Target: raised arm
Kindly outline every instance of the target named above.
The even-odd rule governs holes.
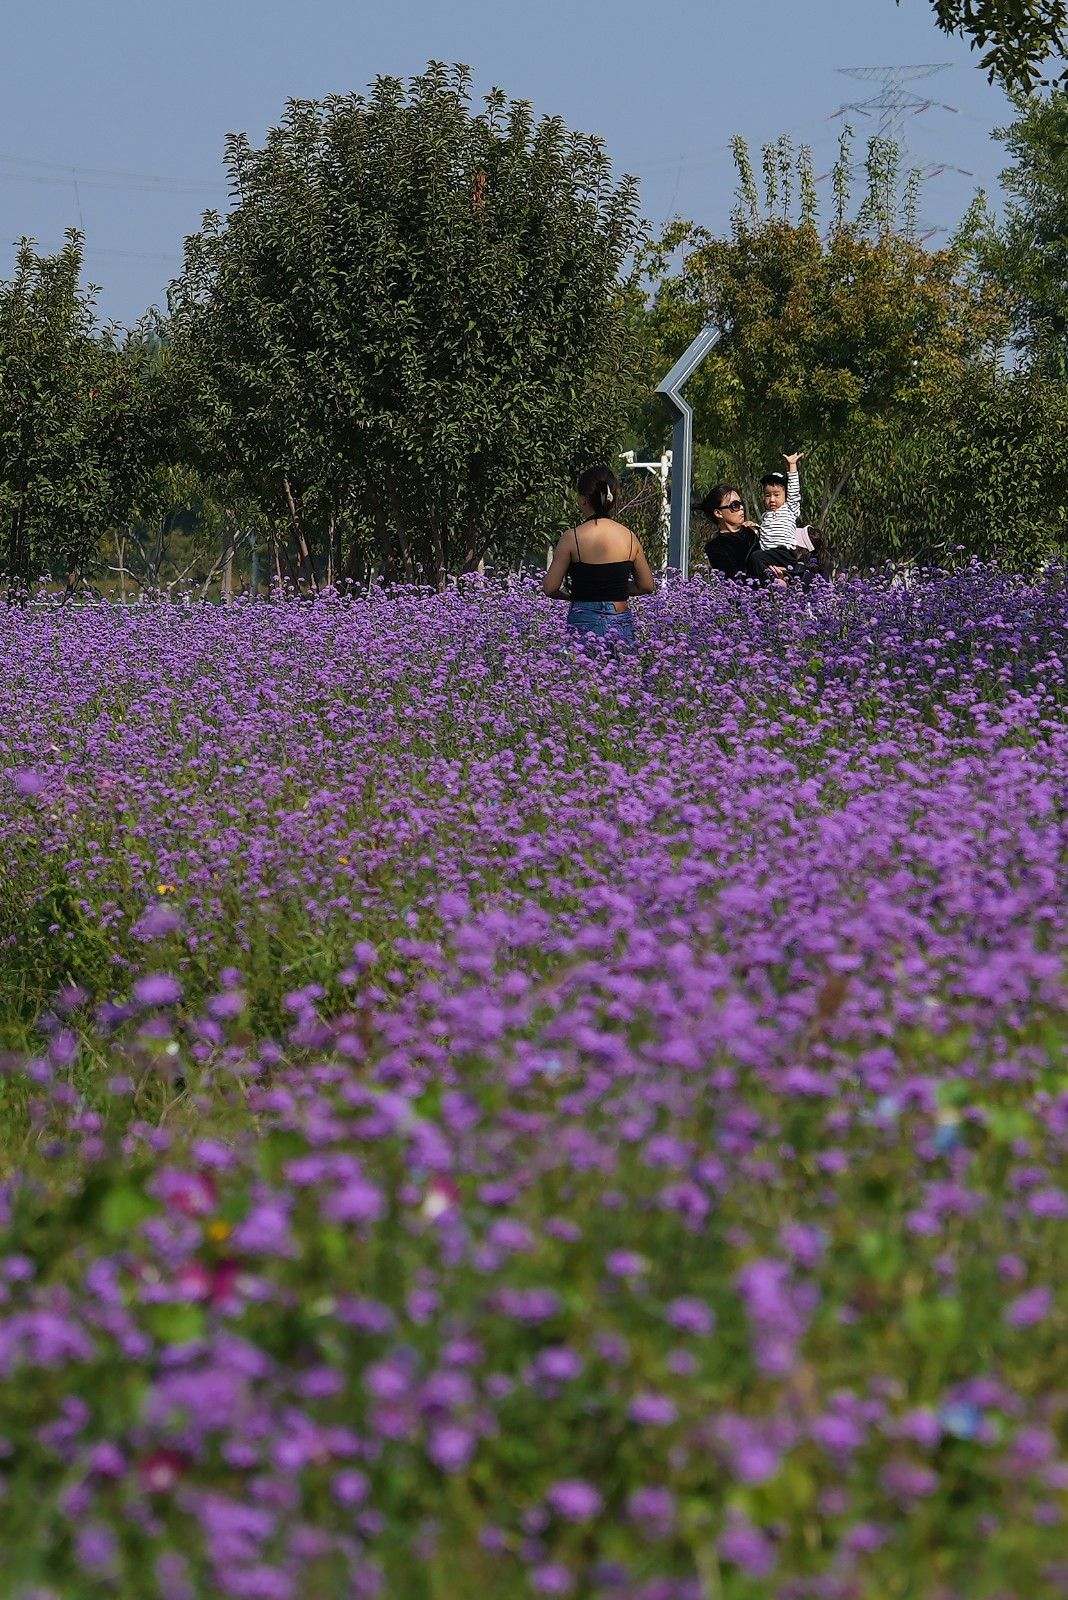
[[[570,530],[559,539],[543,582],[543,592],[551,598],[562,598],[562,589],[570,564],[574,546],[574,534]]]
[[[801,515],[801,495],[798,463],[804,457],[804,452],[791,453],[784,453],[784,458],[787,464],[787,504],[796,521]]]

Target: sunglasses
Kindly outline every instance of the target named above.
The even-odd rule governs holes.
[[[734,511],[744,510],[744,504],[739,498],[734,500],[723,502],[715,509],[719,510]]]

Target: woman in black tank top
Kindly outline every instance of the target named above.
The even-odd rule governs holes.
[[[544,592],[551,598],[563,597],[566,583],[569,601],[568,626],[577,633],[633,642],[634,626],[629,604],[630,594],[651,594],[655,587],[652,573],[640,544],[631,531],[611,518],[610,511],[619,499],[619,483],[607,466],[589,467],[578,479],[577,490],[585,521],[560,539],[544,581]]]

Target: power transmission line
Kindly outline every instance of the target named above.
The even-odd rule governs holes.
[[[0,152],[0,179],[12,182],[22,182],[53,186],[122,189],[180,195],[218,194],[228,187],[223,180],[198,180],[117,169],[87,167]]]
[[[123,169],[83,166],[40,158],[0,152],[0,183],[36,185],[61,188],[72,192],[79,228],[84,240],[83,249],[87,257],[135,260],[174,267],[181,251],[170,253],[119,249],[95,244],[85,237],[88,231],[82,206],[82,190],[110,189],[178,196],[215,196],[226,188],[225,182],[179,178]]]

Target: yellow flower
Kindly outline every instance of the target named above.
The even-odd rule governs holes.
[[[231,1225],[222,1219],[215,1219],[208,1223],[206,1230],[207,1236],[213,1243],[222,1243],[228,1238],[231,1232]]]
[[[161,882],[156,885],[156,890],[159,895],[164,895],[176,892],[176,885],[169,883]]]

